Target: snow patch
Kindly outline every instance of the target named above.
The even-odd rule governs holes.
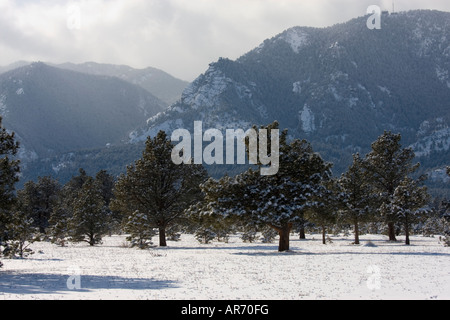
[[[433,152],[437,152],[448,151],[450,148],[450,127],[446,127],[439,130],[437,130],[426,136],[421,138],[421,139],[412,145],[410,147],[414,150],[417,157],[422,157],[430,155]],[[427,123],[423,123],[421,127],[422,132],[426,131]]]
[[[303,111],[300,112],[300,120],[302,124],[302,128],[305,133],[311,133],[316,130],[315,123],[315,117],[313,113],[309,107],[305,104]]]
[[[292,49],[295,53],[299,53],[300,49],[301,49],[309,44],[309,35],[304,31],[300,29],[294,28],[285,32],[280,38],[285,41],[290,45]]]
[[[296,82],[294,83],[293,84],[293,93],[300,94],[301,94],[302,90],[302,87],[301,86],[302,82]]]

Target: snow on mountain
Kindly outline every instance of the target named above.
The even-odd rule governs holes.
[[[283,40],[289,44],[295,53],[299,53],[300,49],[301,49],[309,44],[309,36],[307,32],[302,28],[300,27],[296,27],[298,28],[293,28],[288,30],[282,35],[278,39]]]

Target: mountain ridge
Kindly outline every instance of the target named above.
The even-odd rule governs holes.
[[[21,151],[21,160],[30,160],[85,148],[92,148],[125,142],[129,133],[137,126],[144,124],[147,118],[165,109],[165,104],[144,89],[114,77],[88,75],[49,66],[43,63],[34,63],[9,71],[0,75],[0,111],[5,127],[16,133],[22,146]]]
[[[131,141],[138,141],[163,129],[169,132],[181,126],[191,130],[193,120],[202,120],[206,127],[223,128],[248,127],[254,124],[261,125],[278,120],[283,128],[288,128],[292,136],[311,140],[318,150],[331,155],[330,160],[335,163],[338,171],[344,171],[351,159],[351,153],[368,151],[371,142],[386,130],[402,133],[404,146],[416,146],[420,139],[420,128],[428,125],[429,136],[441,129],[440,138],[444,144],[443,152],[448,152],[447,142],[450,136],[446,130],[450,123],[450,77],[450,13],[427,10],[419,10],[394,14],[382,14],[382,30],[369,30],[366,25],[367,16],[353,19],[347,22],[324,28],[293,27],[265,41],[259,46],[234,61],[222,58],[210,65],[207,71],[198,77],[183,93],[181,101],[149,120],[148,125],[132,134]],[[332,156],[333,150],[344,154]]]

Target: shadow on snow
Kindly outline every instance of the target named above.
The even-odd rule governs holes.
[[[19,294],[56,294],[74,292],[90,292],[91,290],[106,289],[144,290],[158,290],[178,287],[174,281],[166,280],[158,280],[150,278],[128,278],[117,276],[80,275],[80,281],[81,289],[69,289],[67,283],[71,276],[66,275],[35,273],[20,273],[7,271],[5,272],[0,272],[0,293]]]

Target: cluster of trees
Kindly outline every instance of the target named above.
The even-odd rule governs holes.
[[[205,196],[203,200],[189,209],[190,214],[202,216],[211,216],[213,221],[220,218],[243,221],[261,226],[268,226],[277,231],[279,235],[279,251],[289,250],[289,235],[294,228],[301,231],[309,222],[322,229],[322,241],[326,244],[326,229],[337,224],[354,226],[355,244],[359,244],[359,227],[361,223],[385,223],[390,240],[395,241],[400,227],[404,231],[406,244],[410,244],[411,227],[427,217],[431,212],[430,197],[422,183],[425,177],[414,178],[414,173],[419,169],[419,164],[413,164],[414,154],[410,148],[401,148],[401,135],[385,132],[372,145],[372,150],[364,158],[355,153],[352,165],[340,178],[332,177],[331,169],[332,165],[324,161],[319,154],[314,152],[310,144],[304,140],[286,141],[287,132],[284,130],[280,143],[280,172],[275,176],[260,176],[257,171],[251,169],[233,178],[226,176],[219,180],[210,179],[201,186]],[[278,126],[276,122],[267,128]]]
[[[152,244],[151,239],[158,233],[160,246],[167,246],[166,238],[177,239],[181,231],[195,233],[200,242],[207,242],[214,238],[226,240],[231,232],[242,231],[244,241],[254,241],[257,232],[261,232],[265,241],[269,242],[279,235],[279,251],[289,250],[289,238],[292,231],[298,231],[303,238],[306,228],[312,226],[321,230],[323,243],[326,244],[326,230],[338,224],[345,227],[354,226],[355,244],[359,244],[359,232],[361,224],[374,223],[385,225],[390,239],[395,241],[401,226],[408,245],[412,226],[421,222],[430,233],[448,232],[448,203],[442,201],[435,223],[426,225],[425,221],[431,215],[430,197],[422,184],[424,177],[413,177],[419,166],[413,163],[414,155],[413,150],[401,148],[401,135],[386,132],[373,143],[371,152],[364,157],[355,153],[352,166],[340,177],[332,177],[332,163],[325,162],[306,140],[288,140],[287,130],[282,132],[280,138],[280,170],[276,176],[260,176],[260,164],[234,177],[225,176],[218,180],[209,177],[202,165],[175,165],[171,158],[173,145],[162,130],[155,138],[148,138],[141,158],[127,167],[127,171],[116,178],[104,171],[98,172],[95,177],[88,176],[83,169],[63,186],[49,176],[27,182],[22,190],[15,190],[20,170],[18,161],[13,159],[19,148],[13,133],[0,129],[0,253],[5,256],[24,256],[30,251],[29,244],[36,240],[46,239],[63,246],[68,241],[78,242],[84,241],[93,246],[100,243],[104,235],[119,232],[126,233],[132,245],[143,249]],[[274,123],[262,129],[278,129],[278,122]]]

